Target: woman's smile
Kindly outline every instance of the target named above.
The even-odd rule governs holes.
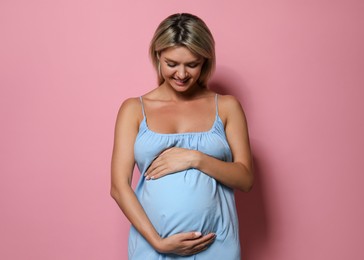
[[[185,86],[187,82],[188,82],[190,78],[188,76],[187,78],[181,79],[177,78],[173,78],[177,85],[180,86]]]

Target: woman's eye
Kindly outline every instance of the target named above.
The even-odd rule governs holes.
[[[171,63],[167,63],[167,66],[170,67],[175,67],[176,65]]]
[[[188,67],[193,68],[197,67],[199,65],[195,63],[191,64],[189,64]]]

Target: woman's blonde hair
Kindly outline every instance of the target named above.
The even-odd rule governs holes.
[[[170,47],[179,46],[183,46],[189,49],[193,54],[204,58],[204,63],[202,67],[200,76],[197,82],[201,86],[206,87],[208,79],[212,74],[215,68],[215,63],[216,59],[215,54],[215,43],[212,35],[209,29],[203,21],[198,17],[194,15],[186,13],[179,14],[173,14],[162,21],[155,32],[150,44],[149,54],[153,64],[158,73],[158,84],[161,85],[164,81],[160,71],[160,65],[159,56],[162,51]]]

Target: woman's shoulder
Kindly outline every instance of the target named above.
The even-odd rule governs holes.
[[[218,94],[218,106],[220,118],[222,119],[225,124],[230,116],[231,117],[235,115],[240,115],[244,116],[244,112],[239,100],[234,96],[232,95],[222,95]]]
[[[241,105],[239,101],[235,96],[231,95],[224,95],[218,94],[218,97],[219,107],[224,110],[227,110],[227,112],[233,112],[230,110],[235,110],[237,109],[242,110]]]
[[[118,113],[118,117],[119,119],[124,118],[128,118],[128,120],[134,121],[135,119],[136,123],[140,122],[143,116],[142,113],[142,109],[141,102],[139,97],[131,97],[126,99],[121,103]]]
[[[126,99],[121,103],[120,110],[123,111],[131,111],[135,110],[139,108],[140,110],[140,102],[141,102],[139,97],[131,97]]]

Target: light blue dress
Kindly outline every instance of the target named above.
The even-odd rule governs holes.
[[[136,195],[150,220],[161,237],[167,237],[177,233],[195,231],[199,231],[205,234],[212,232],[216,233],[216,239],[208,249],[195,255],[186,257],[169,254],[160,254],[143,238],[133,226],[130,230],[128,250],[129,260],[158,260],[179,259],[188,260],[192,259],[205,260],[223,259],[228,260],[240,260],[240,248],[237,216],[233,190],[223,185],[204,173],[196,169],[189,169],[174,173],[155,180],[146,180],[144,174],[151,163],[161,152],[171,147],[179,147],[197,150],[223,161],[232,161],[232,154],[225,135],[224,126],[218,114],[217,94],[215,98],[216,108],[216,115],[214,123],[211,129],[205,132],[196,132],[169,134],[156,133],[148,128],[142,98],[140,98],[144,117],[140,125],[134,148],[135,160],[141,174],[140,179],[135,190]]]

